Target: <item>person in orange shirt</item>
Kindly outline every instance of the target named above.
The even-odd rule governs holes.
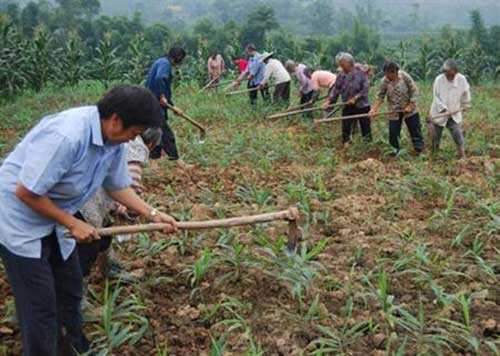
[[[207,62],[208,74],[208,79],[211,83],[210,88],[216,88],[219,84],[220,78],[225,71],[225,64],[224,60],[222,56],[215,51],[209,58]]]
[[[327,89],[329,94],[335,83],[336,79],[337,76],[333,73],[329,71],[323,70],[315,70],[311,75],[311,80],[313,88],[316,92],[317,92],[322,89]]]

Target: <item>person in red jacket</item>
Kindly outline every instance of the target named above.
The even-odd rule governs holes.
[[[247,70],[248,65],[248,61],[246,59],[242,58],[237,58],[233,60],[234,65],[238,67],[240,74]]]

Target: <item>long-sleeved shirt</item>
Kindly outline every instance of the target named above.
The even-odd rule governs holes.
[[[250,58],[247,70],[248,75],[249,75],[253,76],[249,83],[253,86],[257,86],[260,85],[264,78],[265,69],[265,65],[260,59],[260,55],[261,54],[257,53],[252,57]]]
[[[17,197],[15,193],[17,184],[21,184],[32,193],[47,197],[57,206],[69,214],[74,214],[102,187],[107,191],[116,191],[124,189],[132,185],[125,159],[125,146],[105,142],[102,133],[100,116],[96,106],[90,106],[71,109],[42,119],[24,138],[8,156],[0,168],[0,243],[12,253],[23,257],[34,258],[41,258],[41,239],[56,231],[62,257],[66,260],[75,248],[75,239],[66,237],[66,230],[51,219],[47,218],[36,212]]]
[[[314,72],[313,72],[311,76],[311,78],[313,90],[317,91],[322,88],[329,89],[335,84],[336,79],[336,75],[333,73],[328,71],[322,70],[318,70]]]
[[[334,105],[340,95],[343,102],[346,102],[352,98],[358,96],[355,105],[356,108],[365,108],[370,105],[368,97],[369,87],[369,82],[365,73],[358,68],[354,67],[351,72],[347,73],[343,71],[339,73],[332,91],[329,96],[330,103]]]
[[[208,73],[211,80],[212,79],[217,78],[221,76],[225,69],[225,64],[224,60],[221,55],[217,54],[215,58],[209,57],[208,61],[207,62]]]
[[[453,81],[449,81],[444,74],[439,75],[435,80],[433,88],[433,100],[430,111],[431,117],[438,115],[443,112],[454,112],[469,106],[471,101],[471,97],[470,86],[465,76],[459,73],[457,73]],[[450,117],[442,117],[433,121],[436,125],[445,126],[449,118]],[[459,112],[451,116],[454,121],[459,124],[462,122],[462,113]]]
[[[149,71],[146,81],[146,87],[150,90],[159,98],[164,95],[168,102],[173,106],[171,85],[173,80],[172,67],[170,60],[166,57],[162,57],[155,61]]]
[[[272,76],[275,80],[276,84],[280,84],[282,83],[289,82],[291,79],[290,75],[286,69],[280,61],[271,57],[266,65],[264,77],[263,82],[267,83]]]
[[[312,82],[310,78],[306,75],[307,66],[303,64],[298,64],[295,70],[295,74],[298,80],[300,87],[300,92],[305,95],[309,93],[314,90]]]
[[[402,70],[399,70],[398,75],[398,81],[392,82],[385,77],[383,78],[379,88],[378,99],[382,102],[387,96],[388,107],[389,111],[403,111],[410,103],[414,104],[412,113],[409,113],[408,116],[417,113],[417,106],[416,108],[419,93],[418,88],[414,81],[409,74]],[[388,117],[391,120],[395,120],[399,119],[399,114],[394,114]]]

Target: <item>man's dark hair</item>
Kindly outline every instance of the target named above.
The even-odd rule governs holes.
[[[173,46],[168,52],[167,57],[174,63],[181,63],[186,56],[186,52],[182,47],[178,46]]]
[[[396,73],[399,71],[399,67],[398,64],[392,61],[389,61],[384,64],[383,71],[385,73]]]
[[[114,114],[118,115],[122,120],[124,129],[134,126],[141,126],[146,128],[155,127],[159,127],[162,119],[160,105],[158,99],[147,89],[143,87],[134,85],[118,85],[110,90],[101,98],[97,104],[98,109],[101,119],[108,119]]]

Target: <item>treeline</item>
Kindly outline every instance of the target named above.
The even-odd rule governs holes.
[[[229,20],[224,23],[217,23],[207,18],[201,19],[189,31],[177,32],[168,23],[146,26],[138,15],[131,18],[102,16],[98,15],[100,7],[99,0],[57,0],[52,4],[46,1],[30,2],[23,8],[8,0],[0,0],[0,96],[9,96],[26,89],[40,90],[50,82],[62,85],[74,85],[82,80],[93,79],[101,81],[107,85],[114,81],[141,82],[151,61],[164,54],[165,49],[174,44],[182,44],[190,55],[186,64],[179,69],[180,79],[204,81],[206,77],[206,59],[211,52],[217,51],[223,54],[227,61],[242,54],[242,49],[246,43],[253,42],[261,49],[276,52],[281,59],[291,58],[302,61],[313,67],[332,68],[334,55],[341,51],[351,51],[359,61],[379,66],[388,58],[396,60],[404,68],[421,80],[431,79],[438,71],[443,60],[450,57],[458,58],[464,72],[474,81],[498,77],[500,61],[500,26],[486,27],[479,11],[471,12],[471,26],[467,31],[443,27],[438,35],[431,37],[424,35],[392,45],[387,44],[376,29],[359,16],[354,16],[343,32],[337,35],[320,35],[300,37],[281,27],[272,8],[264,5],[256,7],[245,15],[242,21]]]

